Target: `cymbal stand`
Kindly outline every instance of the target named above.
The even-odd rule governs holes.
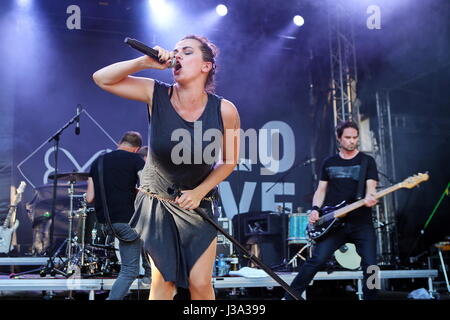
[[[85,243],[85,224],[87,213],[87,208],[86,193],[83,194],[82,207],[81,214],[80,214],[82,226],[81,239],[81,251],[80,249],[81,257],[81,261],[80,266],[77,265],[78,260],[76,258],[73,262],[72,260],[72,221],[74,216],[73,207],[73,197],[74,199],[73,190],[73,185],[76,181],[70,180],[71,186],[69,189],[70,204],[69,223],[68,252],[67,274],[73,275],[77,274],[75,267],[79,267],[80,275],[84,265]],[[73,293],[70,289],[67,299],[72,300],[73,298]],[[75,246],[78,246],[78,244],[75,240]]]
[[[288,265],[287,261],[288,257],[288,249],[286,236],[287,232],[286,227],[287,222],[286,219],[286,215],[288,215],[287,211],[292,211],[292,208],[286,208],[284,200],[280,210],[281,219],[282,223],[282,246],[283,256],[282,263],[274,267],[276,268],[282,266],[286,267]],[[294,169],[300,166],[306,167],[306,166],[315,162],[316,160],[314,157],[303,162],[299,162],[286,171],[285,174],[275,181],[265,192],[266,193],[270,191],[273,188],[279,183],[281,183],[282,189],[282,194],[286,196],[285,189],[285,177],[289,175]]]
[[[85,267],[86,257],[87,252],[92,256],[96,256],[90,252],[87,248],[85,241],[86,226],[86,222],[88,211],[86,197],[85,193],[81,196],[83,197],[82,204],[82,208],[76,211],[79,215],[81,224],[81,230],[80,234],[70,240],[73,242],[72,246],[78,249],[76,252],[71,252],[71,257],[67,260],[69,261],[68,266],[68,275],[78,268],[81,270]],[[78,242],[80,240],[81,244]]]
[[[81,263],[82,267],[84,265],[85,251],[85,232],[87,213],[87,204],[86,193],[83,194],[83,199],[82,203],[83,207],[81,215],[82,230],[81,233]]]
[[[72,236],[73,222],[74,214],[73,207],[74,189],[74,185],[76,181],[72,180],[69,181],[70,185],[70,186],[68,190],[70,202],[69,203],[69,210],[68,219],[69,223],[68,234],[67,258],[69,260],[71,259],[72,255]]]
[[[288,263],[288,265],[292,265],[293,268],[297,268],[297,258],[299,258],[305,261],[306,261],[306,258],[301,255],[301,254],[304,250],[313,246],[313,241],[309,240],[307,240],[307,242],[294,256]],[[309,254],[309,257],[311,257],[311,251]]]

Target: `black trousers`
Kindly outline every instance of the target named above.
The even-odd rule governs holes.
[[[368,277],[373,273],[367,273],[368,267],[377,263],[376,256],[376,240],[375,231],[372,224],[359,224],[346,222],[342,225],[332,230],[322,239],[318,240],[313,248],[312,257],[308,259],[300,268],[298,273],[291,284],[291,286],[300,296],[316,274],[326,263],[332,256],[334,252],[344,244],[348,242],[355,244],[356,250],[361,257],[361,267],[364,275],[363,284],[363,294],[365,300],[375,299],[377,294],[377,290],[368,288],[367,283]],[[285,296],[285,300],[291,300],[292,298],[287,292]]]

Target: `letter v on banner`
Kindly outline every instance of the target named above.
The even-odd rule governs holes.
[[[241,197],[239,203],[239,209],[235,198],[229,181],[224,181],[218,185],[219,187],[222,200],[223,208],[228,218],[232,218],[233,216],[242,212],[248,212],[255,192],[256,186],[256,182],[245,182]]]

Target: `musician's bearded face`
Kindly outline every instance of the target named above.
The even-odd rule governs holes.
[[[358,141],[359,137],[358,132],[356,129],[352,128],[345,128],[341,137],[342,138],[338,138],[339,143],[341,148],[348,151],[352,151],[358,148]]]

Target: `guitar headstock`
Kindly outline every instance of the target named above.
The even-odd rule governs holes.
[[[23,181],[22,180],[17,190],[18,195],[19,194],[23,193],[26,186],[26,183]]]
[[[430,178],[429,177],[428,173],[419,173],[406,179],[403,182],[399,183],[401,184],[401,187],[410,189],[416,186],[422,182],[426,181]]]

